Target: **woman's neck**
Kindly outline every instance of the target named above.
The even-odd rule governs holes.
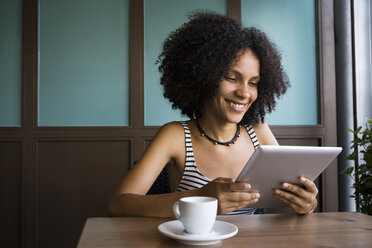
[[[223,142],[230,141],[234,136],[237,130],[237,124],[235,123],[224,122],[218,119],[211,116],[206,115],[202,115],[197,120],[199,124],[205,133],[210,137],[218,141]]]

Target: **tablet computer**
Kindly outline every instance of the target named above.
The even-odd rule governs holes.
[[[256,208],[278,208],[288,206],[275,197],[273,191],[276,188],[281,188],[281,183],[287,182],[301,185],[298,177],[303,176],[311,180],[315,180],[339,154],[343,149],[340,147],[325,147],[303,146],[274,146],[262,145],[257,148],[237,178],[235,182],[247,182],[251,184],[251,192],[260,192],[260,197],[258,202],[248,206]]]

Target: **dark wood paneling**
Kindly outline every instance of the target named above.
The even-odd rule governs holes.
[[[144,123],[144,47],[144,0],[131,0],[130,3],[130,72],[131,100],[130,104],[131,116],[131,124],[133,128],[132,132],[134,137],[133,143],[132,158],[131,164],[134,164],[134,161],[138,160],[140,157],[144,148],[141,138],[141,129],[143,129]]]
[[[38,141],[37,149],[38,155],[38,237],[39,243],[38,247],[42,248],[75,247],[78,241],[79,236],[85,222],[88,217],[100,216],[107,216],[107,206],[110,198],[119,184],[129,167],[128,161],[130,161],[130,141],[44,141]]]
[[[227,0],[228,11],[227,15],[232,18],[239,22],[240,24],[241,20],[241,0]]]
[[[319,39],[318,43],[319,49],[319,69],[320,73],[319,77],[320,87],[319,85],[321,108],[320,115],[321,124],[324,128],[324,139],[322,139],[322,146],[337,146],[337,140],[336,91],[335,60],[335,42],[334,19],[334,1],[330,0],[317,0],[318,30]],[[338,174],[337,159],[325,171],[321,180],[323,186],[321,211],[338,211]]]
[[[37,247],[37,209],[35,185],[37,176],[36,171],[34,141],[33,131],[37,124],[37,110],[38,74],[39,40],[38,42],[39,34],[39,0],[22,0],[22,63],[22,128],[24,135],[25,150],[23,160],[24,161],[22,174],[24,177],[22,188],[23,193],[22,200],[22,221],[23,225],[22,232],[22,247]]]
[[[280,145],[299,146],[321,146],[321,139],[313,138],[278,138],[278,141]]]
[[[0,141],[0,197],[1,201],[0,208],[1,217],[0,226],[0,247],[20,247],[21,233],[20,234],[21,226],[21,208],[22,172],[22,142],[12,141]]]

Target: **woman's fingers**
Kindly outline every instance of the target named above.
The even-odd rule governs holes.
[[[258,202],[258,198],[256,198],[252,196],[251,198],[250,196],[250,200],[240,201],[232,201],[234,200],[229,201],[227,200],[223,201],[219,201],[219,208],[218,212],[219,214],[223,214],[231,212],[235,210],[240,209],[247,207],[251,204]]]
[[[248,183],[230,183],[230,191],[249,191],[251,189],[251,185]]]
[[[275,188],[274,193],[276,197],[284,202],[291,207],[297,207],[304,208],[306,203],[305,204],[304,200],[291,193],[287,192],[277,189],[276,190]]]
[[[314,193],[312,193],[303,188],[298,185],[286,183],[283,183],[282,186],[286,191],[291,192],[290,194],[284,194],[287,195],[292,195],[296,196],[301,199],[307,202],[312,202],[314,199]],[[285,191],[281,191],[284,193],[285,193]],[[316,194],[315,195],[316,197]]]
[[[249,205],[257,202],[260,196],[259,193],[254,193],[238,191],[231,191],[229,192],[225,192],[221,194],[220,193],[219,202],[219,207],[220,213],[226,213],[249,206]]]
[[[315,184],[310,180],[304,177],[300,177],[300,181],[305,187],[304,189],[298,185],[286,183],[283,183],[282,186],[285,190],[285,191],[278,189],[274,189],[274,193],[277,198],[285,203],[298,213],[307,213],[309,209],[311,209],[317,196],[318,190]]]
[[[227,178],[219,177],[212,181],[212,182],[221,183],[221,185],[224,185],[224,190],[229,191],[246,191],[250,190],[251,186],[250,184],[246,183],[238,182],[240,183],[235,183],[233,179],[229,178]]]
[[[247,183],[234,183],[233,179],[227,178],[218,178],[209,183],[204,187],[204,194],[218,198],[219,205],[218,210],[219,214],[223,213],[227,213],[232,211],[246,207],[251,204],[257,202],[260,195],[256,193],[249,192],[251,185]]]
[[[318,190],[314,182],[304,177],[300,177],[300,182],[305,186],[307,191],[312,193],[316,195],[318,194]]]
[[[251,201],[255,199],[259,199],[260,198],[260,194],[258,193],[238,192],[230,192],[232,193],[227,193],[225,196],[225,200],[232,202],[244,202]]]
[[[251,185],[247,183],[222,183],[221,188],[220,195],[223,195],[224,200],[232,202],[244,202],[251,201],[260,197],[260,194],[255,192],[249,192],[250,188],[251,190]]]
[[[297,213],[301,213],[301,210],[303,208],[298,205],[287,199],[280,195],[276,195],[277,198],[282,201],[290,207]]]

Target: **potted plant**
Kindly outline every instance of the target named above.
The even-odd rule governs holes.
[[[351,197],[355,198],[356,206],[356,210],[365,214],[372,215],[372,119],[368,119],[368,124],[367,122],[366,127],[362,132],[362,126],[358,127],[356,131],[350,130],[354,135],[354,139],[351,148],[355,150],[346,158],[346,159],[355,161],[355,167],[350,167],[342,171],[341,170],[341,174],[349,175],[354,179],[354,183],[352,187],[354,188],[354,193]],[[359,163],[359,156],[361,156],[361,163]]]

